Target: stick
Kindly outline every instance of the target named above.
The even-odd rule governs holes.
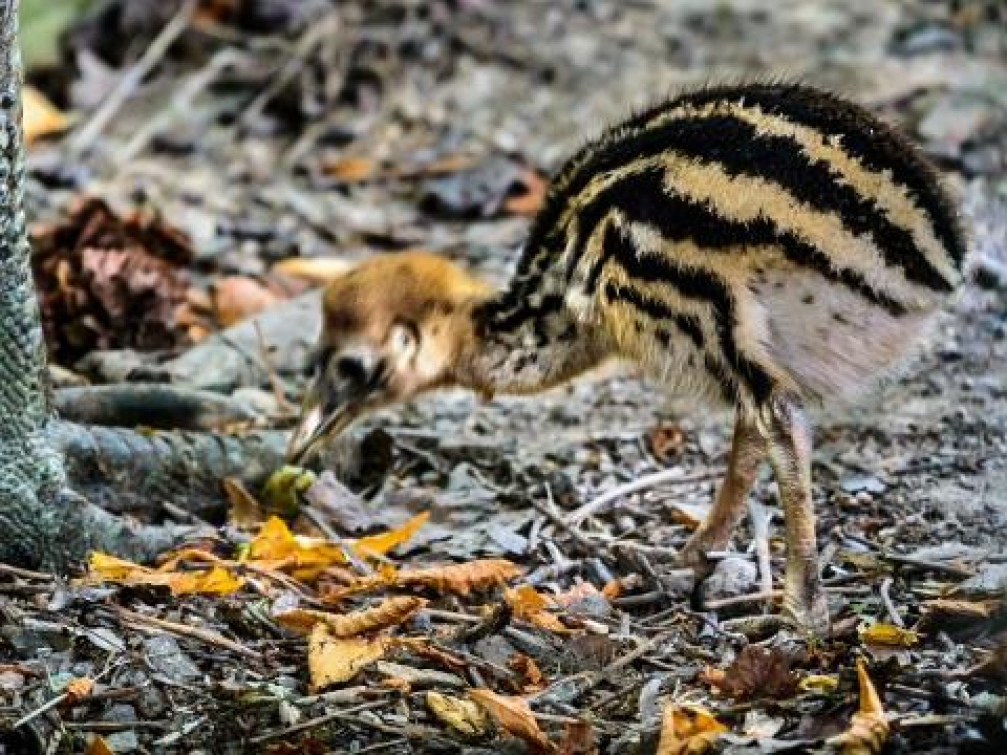
[[[889,592],[893,582],[892,578],[888,577],[883,580],[879,590],[882,601],[886,609],[892,620],[893,624],[901,628],[905,627],[904,621],[898,612],[890,596]]]
[[[69,141],[70,151],[78,154],[84,152],[90,148],[144,79],[164,57],[174,43],[190,25],[197,0],[188,0],[155,38],[142,57],[127,71],[91,118]]]
[[[760,592],[767,595],[773,593],[773,582],[769,538],[771,513],[760,503],[754,500],[750,500],[748,506],[749,515],[752,525],[760,579]],[[768,602],[766,608],[769,608]]]
[[[578,524],[588,517],[596,514],[603,508],[626,495],[659,485],[666,484],[682,485],[719,479],[723,475],[723,471],[699,473],[689,476],[682,476],[678,469],[668,469],[652,473],[615,487],[576,509],[565,517],[566,522],[570,525]]]
[[[121,607],[115,606],[116,612],[128,622],[137,625],[141,629],[157,628],[175,634],[194,638],[210,644],[225,648],[251,659],[261,660],[260,654],[213,631],[165,620],[131,611]]]

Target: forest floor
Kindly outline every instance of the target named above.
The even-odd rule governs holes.
[[[440,251],[500,283],[506,280],[548,175],[572,149],[613,121],[667,93],[712,81],[798,79],[850,95],[908,131],[947,174],[973,238],[972,280],[905,373],[858,407],[834,408],[816,418],[814,476],[820,547],[835,629],[833,638],[812,647],[777,636],[753,644],[724,621],[761,614],[759,552],[769,551],[777,588],[783,564],[781,518],[768,474],[756,486],[753,528],[747,520],[711,580],[698,589],[672,558],[704,511],[725,464],[731,418],[667,397],[626,370],[612,370],[537,398],[479,403],[466,395],[442,394],[366,420],[331,458],[349,489],[323,477],[310,500],[329,504],[323,531],[346,538],[395,529],[424,510],[431,518],[382,562],[408,571],[455,562],[471,570],[408,584],[365,559],[307,576],[276,560],[260,568],[232,560],[240,528],[234,516],[214,547],[220,567],[243,578],[245,586],[222,595],[173,595],[147,574],[100,584],[0,567],[0,752],[229,753],[495,752],[632,753],[701,751],[723,725],[711,752],[808,752],[848,729],[858,705],[857,658],[881,697],[891,753],[1007,753],[1007,200],[1007,23],[1001,3],[991,2],[744,0],[426,1],[222,0],[192,4],[120,1],[101,22],[79,22],[63,43],[63,62],[29,79],[78,120],[67,132],[31,145],[29,203],[36,228],[37,268],[57,386],[153,378],[222,393],[258,428],[289,428],[303,381],[299,370],[318,325],[314,301],[290,260],[356,260],[378,251],[418,248]],[[321,648],[277,617],[292,608],[389,609],[392,594],[427,599],[334,645],[363,668],[320,682]],[[627,483],[657,474],[649,485],[610,498],[586,518],[575,511]],[[220,525],[229,504],[222,489],[218,504],[197,514]],[[79,206],[83,197],[100,197],[111,209]],[[130,231],[115,224],[139,209]],[[681,723],[679,750],[668,730]]]

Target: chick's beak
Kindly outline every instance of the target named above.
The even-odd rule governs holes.
[[[325,387],[319,379],[311,385],[303,402],[299,419],[288,443],[286,456],[288,463],[299,464],[308,460],[320,447],[325,441],[338,435],[361,414],[366,397],[362,392],[347,384],[340,384],[331,389]]]

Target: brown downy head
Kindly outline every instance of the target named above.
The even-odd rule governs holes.
[[[324,440],[338,434],[355,419],[379,407],[406,400],[428,390],[453,384],[453,368],[472,334],[470,315],[472,307],[491,293],[486,284],[446,260],[427,253],[409,252],[375,256],[330,282],[324,291],[322,333],[310,366],[314,375],[302,406],[301,415],[288,446],[288,460],[295,463],[308,459]]]

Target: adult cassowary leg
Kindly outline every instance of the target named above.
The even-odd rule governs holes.
[[[45,348],[31,272],[23,202],[25,173],[24,148],[21,124],[21,69],[17,38],[18,0],[0,0],[0,561],[62,570],[85,557],[90,549],[97,548],[136,558],[148,557],[169,545],[174,533],[169,530],[135,526],[88,503],[67,488],[62,460],[44,434],[51,414],[45,377]]]

